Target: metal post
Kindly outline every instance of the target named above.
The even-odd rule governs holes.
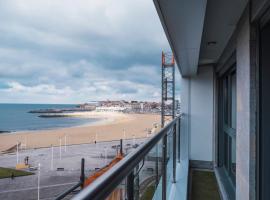
[[[157,189],[159,182],[159,172],[158,171],[159,167],[158,169],[159,159],[159,155],[158,146],[158,142],[156,145],[156,157],[155,162],[156,160],[155,164],[156,174],[156,185],[155,185]]]
[[[180,157],[181,159],[180,155],[180,151],[181,145],[180,147],[181,137],[181,117],[180,115],[178,122],[178,161],[180,164]]]
[[[176,122],[173,126],[173,183],[176,183],[176,129],[177,131],[176,126]]]
[[[64,139],[65,139],[64,143],[65,141],[65,153],[67,150],[67,137],[66,134]]]
[[[127,199],[130,200],[134,200],[134,173],[133,171],[128,175],[127,180]]]
[[[96,132],[95,137],[95,143],[99,142],[98,141],[98,134]]]
[[[80,175],[81,188],[85,187],[84,186],[85,176],[85,172],[84,174],[85,170],[85,167],[84,169],[85,164],[85,160],[83,157],[81,160],[81,177]]]
[[[123,140],[127,139],[126,138],[126,131],[127,130],[123,129]]]
[[[140,166],[138,165],[137,164],[135,172],[136,176],[134,176],[134,198],[135,200],[139,200],[140,198]]]
[[[17,148],[16,153],[17,161],[17,165],[19,162],[19,142],[17,142]]]
[[[163,153],[162,168],[162,200],[166,200],[166,192],[167,186],[166,188],[167,176],[167,133],[163,138],[163,151],[162,155]]]
[[[60,161],[62,158],[62,148],[61,150],[62,146],[62,140],[63,139],[59,138],[59,151]]]
[[[165,120],[164,114],[165,116],[164,111],[165,107],[164,102],[164,94],[165,90],[164,85],[164,74],[163,59],[164,55],[162,51],[162,61],[161,74],[162,78],[161,83],[161,91],[162,89],[161,94],[161,126],[163,129],[165,122],[164,122]]]
[[[104,156],[105,154],[105,158],[104,161],[106,166],[107,164],[107,145],[104,149],[105,153]]]
[[[133,148],[135,145],[135,135],[133,133],[133,138],[132,142],[133,144]]]
[[[53,170],[53,166],[54,152],[53,145],[51,145],[51,170]]]
[[[38,189],[38,198],[37,199],[39,200],[40,198],[40,168],[41,164],[39,162],[38,165],[38,187],[37,185]]]
[[[124,140],[120,139],[120,154],[123,155],[123,141]]]

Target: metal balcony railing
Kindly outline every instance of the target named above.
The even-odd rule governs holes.
[[[165,200],[171,184],[176,181],[176,162],[180,162],[180,117],[177,117],[167,125],[154,136],[131,153],[96,180],[90,185],[85,188],[72,199],[77,200],[83,200],[88,199],[92,200],[111,199],[126,199],[131,200],[136,199],[152,199],[152,198]]]

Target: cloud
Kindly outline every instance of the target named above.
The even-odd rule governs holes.
[[[79,0],[75,1],[69,0],[13,0],[9,1],[0,1],[0,102],[71,103],[79,103],[91,100],[102,99],[118,99],[159,100],[160,88],[160,55],[162,50],[168,50],[169,47],[152,1],[139,0],[135,1],[129,0],[118,0],[116,4],[115,0]]]

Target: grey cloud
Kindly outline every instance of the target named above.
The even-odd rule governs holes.
[[[43,102],[45,98],[49,101],[68,102],[82,102],[96,98],[156,99],[160,89],[160,54],[162,49],[168,49],[168,45],[163,32],[152,1],[145,1],[119,0],[117,4],[112,0],[105,1],[91,0],[79,0],[75,2],[71,0],[27,0],[23,1],[15,0],[11,1],[0,1],[0,18],[1,22],[0,33],[0,102],[23,101]]]

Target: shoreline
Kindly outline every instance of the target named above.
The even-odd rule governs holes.
[[[96,121],[91,122],[87,122],[79,125],[66,126],[60,127],[54,127],[43,129],[24,130],[10,131],[4,131],[6,130],[0,131],[0,136],[4,135],[15,134],[20,134],[37,132],[50,131],[55,131],[60,129],[77,128],[82,127],[86,127],[100,125],[105,125],[117,121],[117,114],[118,116],[125,115],[129,115],[127,114],[122,113],[102,112],[98,112],[90,111],[88,112],[84,111],[86,112],[82,112],[64,113],[65,117],[79,118],[83,118],[83,119],[87,118],[91,119],[95,119]],[[114,115],[114,117],[110,119],[109,119],[108,115]]]
[[[67,144],[70,145],[74,144],[91,143],[95,141],[107,141],[118,140],[122,138],[126,139],[146,137],[146,133],[153,128],[153,123],[160,123],[160,115],[154,114],[137,114],[115,113],[92,113],[87,117],[98,118],[102,119],[95,122],[76,126],[46,130],[41,130],[21,131],[17,132],[5,133],[0,134],[0,151],[3,151],[14,145],[18,142],[21,142],[22,146],[27,149],[30,148],[39,148],[52,146],[59,146],[59,141],[62,140],[62,144],[64,144],[64,139],[66,136]]]

